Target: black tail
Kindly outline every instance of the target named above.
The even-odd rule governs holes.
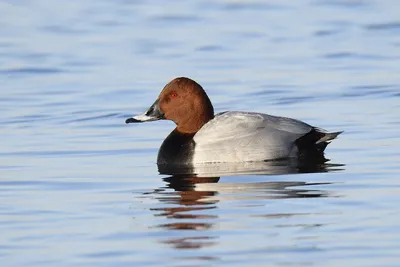
[[[314,127],[310,132],[295,141],[298,148],[298,155],[300,159],[315,160],[321,161],[325,162],[326,160],[324,156],[324,151],[328,144],[340,134],[344,131],[329,133],[325,132],[322,130]]]

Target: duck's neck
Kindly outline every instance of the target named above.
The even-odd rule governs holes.
[[[190,107],[185,115],[181,117],[182,119],[177,124],[176,130],[182,133],[187,134],[194,134],[200,130],[205,124],[214,118],[214,110],[211,102],[204,90],[200,87],[197,93],[200,96],[195,98],[196,99]]]
[[[197,132],[209,121],[214,118],[214,115],[213,110],[212,112],[208,112],[206,113],[200,114],[197,116],[191,117],[187,120],[179,123],[176,128],[177,131],[184,134],[193,134]]]

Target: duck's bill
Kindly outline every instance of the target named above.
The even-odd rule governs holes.
[[[129,118],[125,121],[127,124],[130,123],[135,123],[151,121],[159,120],[164,119],[164,115],[161,111],[157,100],[145,113]]]

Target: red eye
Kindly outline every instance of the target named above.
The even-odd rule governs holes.
[[[179,95],[175,92],[173,92],[170,94],[171,98],[175,98]]]

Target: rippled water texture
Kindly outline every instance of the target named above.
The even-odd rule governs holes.
[[[8,0],[0,2],[0,266],[332,266],[398,266],[400,259],[400,162],[400,2],[395,0],[225,1],[93,1]],[[164,84],[176,76],[188,76],[202,84],[212,100],[216,111],[233,110],[255,111],[297,118],[331,131],[346,131],[327,148],[328,164],[301,168],[290,165],[218,165],[202,170],[203,176],[184,173],[177,175],[160,174],[156,164],[157,151],[162,141],[173,128],[173,123],[166,121],[126,126],[123,121],[130,115],[141,113],[153,103]]]

